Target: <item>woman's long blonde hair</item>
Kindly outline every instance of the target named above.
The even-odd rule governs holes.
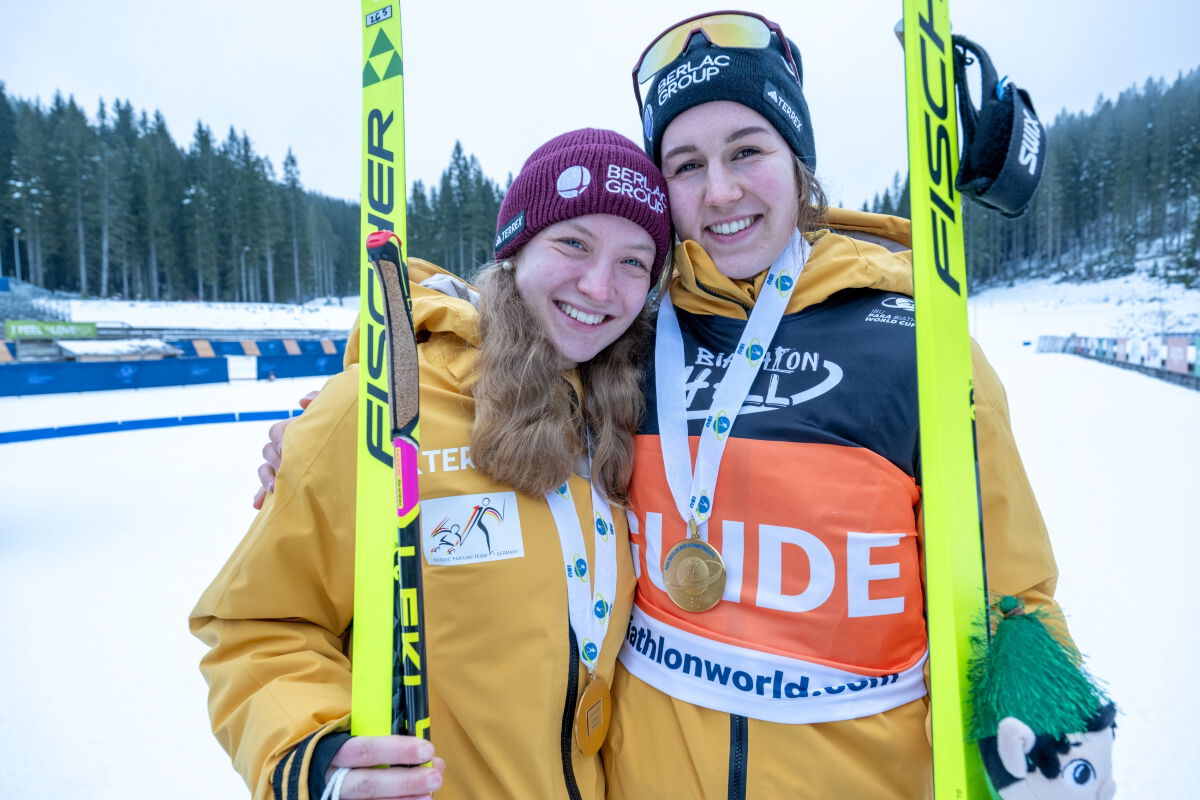
[[[475,401],[475,419],[471,439],[471,454],[474,464],[492,478],[538,497],[562,484],[577,467],[588,448],[584,430],[591,438],[591,479],[606,498],[619,505],[628,505],[628,487],[633,466],[634,436],[646,409],[641,380],[652,333],[649,308],[644,308],[624,334],[589,361],[578,365],[582,399],[564,376],[559,364],[561,357],[518,292],[514,273],[493,262],[483,266],[475,281],[480,293],[480,352],[472,391]]]

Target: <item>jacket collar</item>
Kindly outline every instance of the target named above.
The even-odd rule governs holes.
[[[807,264],[799,276],[786,313],[795,313],[825,300],[838,291],[851,288],[870,288],[912,295],[911,251],[897,249],[909,246],[907,222],[896,218],[831,208],[827,220],[831,227],[805,235],[812,247]],[[677,307],[692,313],[718,315],[738,319],[747,319],[765,279],[766,269],[749,280],[735,280],[721,274],[712,260],[698,243],[688,240],[676,246],[674,254],[674,272],[670,286],[671,300]]]

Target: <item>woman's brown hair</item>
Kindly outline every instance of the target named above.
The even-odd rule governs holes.
[[[809,233],[824,227],[827,214],[827,199],[822,187],[811,170],[797,156],[793,155],[796,179],[799,191],[799,211],[797,221],[797,226],[801,233]]]
[[[561,357],[516,289],[515,272],[491,263],[483,266],[475,281],[480,293],[480,353],[472,392],[475,399],[475,421],[470,442],[473,463],[492,478],[538,497],[562,484],[578,466],[588,449],[585,432],[589,435],[592,455],[591,479],[605,497],[615,503],[626,506],[633,461],[633,439],[646,408],[640,379],[652,336],[649,308],[644,308],[624,334],[589,361],[578,365],[582,399],[560,369]]]

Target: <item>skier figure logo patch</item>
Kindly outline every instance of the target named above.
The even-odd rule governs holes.
[[[515,493],[509,491],[472,495],[465,495],[422,500],[422,547],[428,564],[446,566],[519,558],[525,556]]]

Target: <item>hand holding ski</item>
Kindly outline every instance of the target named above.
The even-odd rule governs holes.
[[[324,797],[408,799],[424,798],[442,785],[445,766],[444,760],[433,756],[433,744],[412,737],[400,736],[367,737],[351,737],[339,749],[332,759],[326,778],[326,791]],[[388,766],[394,764],[424,764],[424,766]]]

